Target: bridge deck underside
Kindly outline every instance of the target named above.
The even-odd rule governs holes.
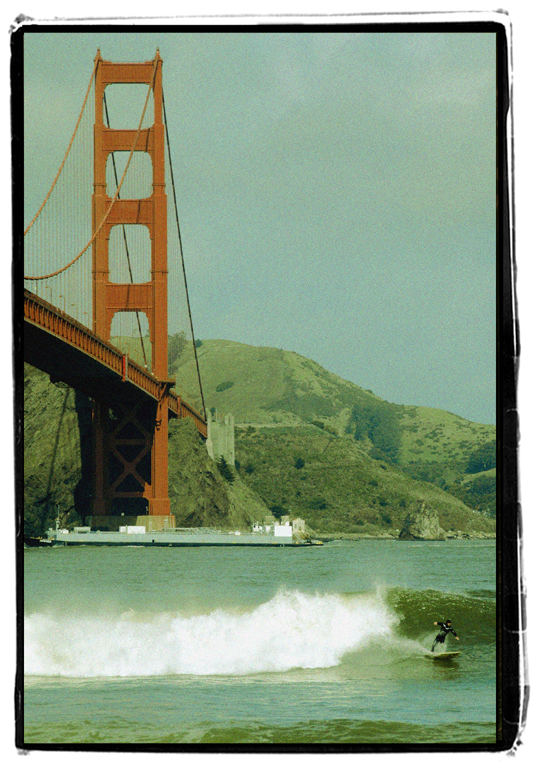
[[[25,361],[50,375],[53,381],[62,381],[80,392],[101,402],[115,403],[136,402],[144,399],[149,407],[155,407],[156,401],[129,381],[125,381],[115,372],[77,347],[69,345],[63,340],[29,322],[24,323],[24,337]],[[177,416],[174,412],[170,410],[170,416]]]
[[[24,360],[49,374],[53,380],[61,381],[102,403],[115,404],[138,403],[149,412],[155,409],[160,399],[165,397],[170,417],[191,418],[202,436],[206,438],[207,430],[204,418],[178,395],[169,389],[171,382],[162,382],[156,379],[147,371],[125,358],[121,352],[66,315],[29,292],[25,290],[24,336]]]

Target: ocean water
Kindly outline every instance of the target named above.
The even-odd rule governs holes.
[[[302,548],[191,548],[93,547],[30,549],[24,551],[24,731],[26,743],[140,743],[287,744],[495,743],[496,736],[495,541],[414,542],[365,540]],[[451,617],[461,641],[449,637],[445,649],[461,649],[459,657],[437,662],[426,656],[436,632],[432,622]]]

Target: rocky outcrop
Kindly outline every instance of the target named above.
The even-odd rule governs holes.
[[[438,516],[436,512],[426,507],[426,503],[422,501],[417,510],[408,514],[399,535],[399,539],[410,540],[441,540],[446,538],[445,532],[440,525]]]

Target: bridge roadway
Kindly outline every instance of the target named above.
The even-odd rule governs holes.
[[[202,415],[172,390],[173,380],[160,381],[144,368],[131,360],[120,350],[94,333],[67,314],[26,289],[24,295],[24,360],[49,374],[52,380],[62,381],[90,397],[110,403],[145,400],[148,406],[164,398],[168,400],[169,416],[180,418],[191,418],[202,436],[207,438],[207,425]]]

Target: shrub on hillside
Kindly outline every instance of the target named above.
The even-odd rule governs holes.
[[[234,482],[234,474],[232,470],[226,461],[222,455],[216,464],[220,473],[227,482],[232,483]]]
[[[359,441],[366,437],[370,439],[373,445],[372,455],[376,458],[382,458],[396,461],[401,441],[401,433],[399,412],[393,407],[383,402],[373,402],[361,405],[355,404],[353,405],[348,423],[345,428],[346,434],[353,434],[355,439]]]
[[[186,344],[186,339],[185,335],[182,331],[181,333],[176,333],[169,337],[168,346],[168,370],[171,371],[175,362],[181,355]]]
[[[216,386],[216,390],[217,392],[221,392],[226,390],[230,388],[234,385],[234,382],[232,381],[227,380],[227,381],[222,382]]]
[[[450,488],[450,492],[472,508],[487,512],[494,516],[496,512],[496,476],[481,476],[474,479],[469,482],[455,485]]]
[[[475,473],[487,470],[496,467],[496,441],[492,439],[492,441],[485,443],[479,448],[473,451],[469,456],[465,471],[468,473]]]
[[[269,507],[273,515],[280,520],[284,516],[288,515],[288,511],[283,507],[280,505],[274,505]]]

